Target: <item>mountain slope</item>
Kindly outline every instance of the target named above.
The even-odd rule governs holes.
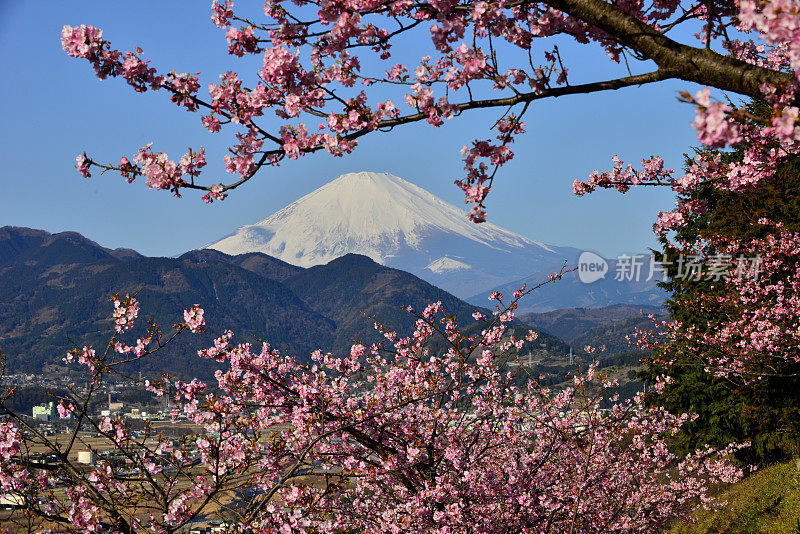
[[[304,300],[310,308],[335,321],[337,325],[336,336],[332,346],[334,352],[346,352],[352,344],[357,342],[367,344],[382,340],[381,335],[374,330],[372,317],[386,327],[395,330],[401,335],[409,335],[413,330],[417,318],[407,311],[405,307],[410,306],[419,314],[430,303],[441,300],[445,314],[454,316],[466,335],[477,335],[485,327],[480,323],[473,322],[472,313],[477,309],[488,315],[488,310],[467,303],[409,273],[380,265],[364,255],[348,254],[325,265],[312,267],[287,280],[285,284]],[[525,344],[522,352],[533,351],[547,358],[561,357],[569,352],[569,346],[561,340],[541,331],[537,341]],[[512,327],[518,337],[524,337],[529,327],[519,321],[515,321]],[[435,338],[429,347],[432,352],[448,350],[442,339]]]
[[[196,357],[196,349],[209,346],[212,339],[226,329],[233,330],[237,342],[269,341],[273,346],[305,360],[315,348],[342,354],[355,342],[369,343],[379,340],[371,317],[407,336],[416,319],[404,308],[409,305],[420,311],[428,304],[437,300],[467,328],[472,322],[473,306],[411,274],[377,264],[367,257],[349,254],[321,266],[303,269],[259,253],[230,256],[214,250],[192,251],[179,258],[147,258],[130,251],[110,251],[75,233],[60,234],[5,228],[0,241],[0,252],[6,254],[0,268],[0,344],[10,371],[62,373],[61,360],[72,343],[103,348],[111,329],[111,293],[135,293],[142,306],[142,320],[153,316],[165,329],[182,318],[182,310],[198,303],[205,309],[209,332],[199,336],[182,336],[175,344],[133,367],[152,375],[167,372],[182,378],[209,377],[217,363]],[[535,346],[545,352],[563,355],[569,348],[561,341],[544,334]],[[143,334],[145,320],[127,338]]]
[[[70,240],[60,242],[59,250],[70,263],[57,263],[45,239],[40,247],[30,248],[18,256],[27,258],[25,262],[8,262],[0,268],[0,346],[9,362],[9,370],[40,370],[48,365],[59,364],[72,339],[79,345],[90,344],[101,348],[110,331],[110,315],[112,307],[108,297],[113,293],[136,293],[145,317],[154,317],[164,328],[182,318],[182,310],[198,302],[205,308],[210,332],[202,336],[183,336],[166,350],[142,364],[145,371],[177,373],[182,376],[208,376],[215,364],[197,357],[196,350],[208,345],[213,337],[226,329],[234,330],[239,341],[254,341],[261,336],[276,347],[302,357],[319,347],[331,344],[336,324],[311,309],[290,290],[280,283],[230,263],[215,261],[198,262],[190,259],[140,258],[123,262],[108,254],[99,246],[93,251],[86,242]],[[141,334],[144,324],[141,320],[141,328],[132,335]],[[46,262],[31,259],[45,256]],[[73,261],[82,258],[83,264]]]
[[[654,324],[649,315],[662,319],[666,316],[666,310],[662,307],[642,305],[631,305],[619,304],[606,307],[590,309],[584,308],[566,308],[543,313],[529,313],[520,315],[519,319],[534,328],[558,337],[576,348],[581,348],[588,344],[595,347],[606,346],[606,355],[629,351],[635,349],[625,337],[634,333],[637,329],[649,331],[653,329]]]
[[[449,204],[421,188],[396,176],[384,173],[360,172],[343,175],[257,223],[243,227],[206,247],[232,255],[254,252],[261,252],[298,266],[307,267],[323,264],[349,253],[361,254],[387,266],[407,271],[460,297],[465,297],[528,274],[533,270],[559,265],[566,259],[577,257],[577,251],[566,247],[551,247],[510,232],[490,223],[476,224],[470,222],[465,211]]]
[[[461,324],[469,324],[473,322],[471,315],[476,308],[409,273],[380,265],[364,255],[348,254],[325,265],[312,267],[287,280],[286,285],[305,301],[307,305],[322,315],[335,321],[337,325],[337,335],[333,346],[334,350],[347,350],[354,342],[367,343],[377,341],[380,337],[374,329],[371,317],[404,335],[409,335],[417,319],[404,308],[411,305],[419,313],[431,302],[441,301],[446,312],[456,316]]]

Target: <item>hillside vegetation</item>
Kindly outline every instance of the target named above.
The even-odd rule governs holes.
[[[794,461],[775,465],[756,472],[741,482],[732,486],[721,493],[718,499],[729,502],[725,507],[715,512],[701,511],[697,512],[697,524],[678,524],[671,530],[671,534],[797,534],[800,530],[800,477]]]

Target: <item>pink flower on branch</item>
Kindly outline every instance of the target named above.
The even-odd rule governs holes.
[[[115,296],[113,300],[114,308],[113,315],[115,330],[119,333],[129,330],[133,327],[134,322],[140,311],[140,306],[138,302],[135,298],[126,295],[123,300]]]
[[[673,183],[672,175],[674,170],[664,168],[664,163],[662,158],[655,156],[641,160],[642,171],[635,171],[631,165],[627,165],[615,155],[612,159],[612,170],[608,172],[593,171],[587,181],[583,182],[576,180],[573,184],[573,191],[578,197],[594,191],[598,188],[613,188],[624,194],[632,187],[642,184],[653,185],[669,185]]]
[[[211,203],[215,200],[222,200],[228,195],[223,192],[223,188],[222,184],[211,185],[210,190],[207,194],[203,195],[202,200],[207,203]]]
[[[230,26],[226,32],[226,37],[228,44],[228,53],[237,57],[241,57],[248,53],[254,54],[262,50],[258,47],[258,40],[253,31],[253,28],[248,26],[237,29]]]
[[[222,4],[216,0],[212,2],[212,13],[211,20],[217,27],[223,28],[230,24],[229,19],[234,16],[232,8],[234,4],[232,0],[224,0]]]
[[[710,101],[710,92],[708,88],[704,88],[696,93],[694,99],[696,106],[696,118],[692,124],[698,132],[698,137],[701,142],[709,147],[716,148],[728,145],[738,145],[742,140],[739,124],[729,116],[732,111],[731,107],[725,104]]]
[[[196,304],[191,308],[184,311],[184,320],[187,327],[191,332],[195,333],[204,331],[205,322],[203,309]]]
[[[85,154],[76,157],[76,168],[82,176],[88,178],[92,176],[89,170],[91,165],[91,161],[86,158]]]

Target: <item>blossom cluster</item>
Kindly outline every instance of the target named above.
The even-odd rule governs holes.
[[[131,329],[140,311],[140,305],[136,299],[127,295],[123,300],[118,297],[113,298],[114,309],[113,316],[114,320],[115,330],[120,333]]]
[[[669,451],[666,440],[691,416],[676,416],[645,405],[642,396],[618,402],[609,410],[600,410],[600,403],[614,385],[593,365],[568,388],[552,391],[531,381],[519,386],[505,367],[537,336],[531,331],[518,338],[513,326],[516,302],[529,291],[522,287],[507,305],[497,294],[498,308],[490,315],[475,313],[482,327],[467,335],[437,301],[417,314],[416,328],[406,337],[376,324],[383,341],[367,346],[356,343],[347,355],[337,356],[316,351],[304,363],[267,345],[233,344],[233,332],[226,332],[198,354],[222,363],[214,384],[165,378],[145,385],[150,392],[172,398],[175,417],[187,417],[199,430],[181,440],[169,440],[146,430],[143,436],[132,432],[125,421],[109,417],[95,420],[82,411],[80,397],[62,398],[58,408],[77,425],[89,423],[111,448],[126,456],[128,469],[102,463],[84,472],[64,465],[63,490],[45,502],[35,498],[51,484],[27,453],[33,444],[52,447],[68,463],[72,446],[41,435],[23,435],[14,419],[0,424],[0,480],[3,492],[17,494],[31,514],[76,531],[137,530],[156,532],[179,528],[200,515],[214,514],[214,501],[226,499],[226,509],[237,512],[236,529],[261,533],[295,530],[397,532],[504,532],[530,529],[547,522],[553,532],[657,532],[673,518],[684,518],[698,502],[715,505],[707,491],[711,484],[736,481],[743,473],[724,458],[739,446],[717,451],[704,448],[681,459]],[[186,310],[179,330],[201,331],[205,311],[196,306]],[[114,361],[109,354],[93,354],[95,386]],[[234,493],[250,497],[232,501],[225,496]],[[141,352],[144,357],[156,349],[145,345]],[[134,513],[145,502],[147,514]],[[438,338],[446,345],[434,350]]]
[[[707,325],[701,330],[677,321],[669,322],[664,333],[667,342],[680,341],[713,374],[749,382],[774,373],[789,373],[800,361],[800,273],[796,259],[800,251],[800,235],[783,230],[778,225],[776,233],[748,242],[734,240],[716,243],[723,252],[717,255],[732,259],[754,251],[759,252],[756,276],[741,276],[739,261],[730,261],[720,267],[727,267],[727,275],[718,280],[717,293],[712,296],[698,296],[684,297],[685,304],[710,318]]]

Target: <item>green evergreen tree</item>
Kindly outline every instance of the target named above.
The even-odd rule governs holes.
[[[675,341],[658,351],[657,356],[668,354],[673,364],[665,366],[650,361],[640,377],[651,383],[661,374],[675,379],[661,395],[653,395],[651,400],[675,413],[697,413],[697,419],[686,424],[676,442],[676,448],[685,453],[707,443],[713,446],[721,446],[728,443],[750,441],[753,446],[740,452],[741,461],[763,465],[785,459],[800,452],[798,438],[800,434],[800,366],[781,376],[768,376],[751,385],[716,377],[706,371],[701,363],[681,341]],[[690,304],[693,297],[713,297],[723,290],[718,283],[704,279],[681,278],[679,258],[698,253],[683,247],[682,243],[703,243],[701,255],[706,257],[716,254],[714,240],[721,239],[749,242],[776,230],[757,222],[762,218],[781,223],[790,231],[800,231],[800,159],[794,158],[782,163],[773,180],[761,183],[751,191],[739,193],[721,191],[711,186],[704,187],[691,199],[707,203],[707,212],[691,217],[688,225],[678,231],[672,240],[661,238],[662,251],[654,251],[658,260],[665,262],[669,279],[661,285],[672,294],[666,305],[672,319],[703,331],[710,317]],[[763,102],[754,101],[746,107],[755,119],[768,116],[771,108]],[[733,161],[741,157],[744,146],[733,151],[717,152],[724,160]]]

